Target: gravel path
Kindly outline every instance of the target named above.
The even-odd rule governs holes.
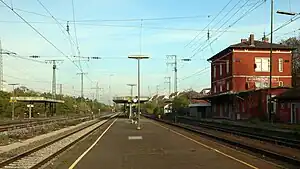
[[[35,147],[41,145],[45,143],[56,139],[71,132],[80,128],[83,128],[95,122],[95,120],[91,120],[77,125],[75,126],[71,126],[69,129],[65,128],[60,130],[64,132],[60,132],[59,130],[49,133],[45,134],[45,137],[41,139],[38,139],[22,146],[18,147],[6,152],[1,153],[0,156],[0,161],[2,161],[8,158],[10,158]],[[59,134],[54,134],[57,133]],[[64,130],[66,131],[63,131]]]
[[[48,146],[33,153],[28,156],[25,157],[12,163],[7,166],[3,167],[6,168],[10,168],[27,169],[32,167],[54,154],[63,148],[67,146],[75,141],[79,139],[83,136],[91,131],[92,131],[100,126],[108,120],[103,120],[99,122],[84,129],[65,138]]]

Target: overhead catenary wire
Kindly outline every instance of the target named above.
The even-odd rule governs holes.
[[[288,25],[299,19],[300,19],[300,13],[299,13],[294,16],[289,20],[274,30],[273,29],[273,33],[274,33]],[[266,36],[270,36],[271,34],[271,32],[266,35]]]
[[[256,5],[261,1],[258,1],[251,6],[243,15],[234,22],[228,26],[228,27],[221,31],[221,35],[220,33],[218,37],[213,40],[212,41],[210,37],[210,41],[205,41],[209,44],[204,47],[205,43],[201,45],[199,45],[198,49],[196,48],[198,50],[193,50],[193,52],[196,52],[190,57],[189,57],[190,59],[194,57],[200,52],[207,48],[207,47],[211,47],[212,50],[211,44],[214,42],[227,31],[228,31],[228,29],[235,25],[238,21],[245,17],[246,15],[250,13],[264,3],[265,3],[265,0],[262,0],[261,3],[262,4]],[[217,29],[217,31],[221,29],[225,24],[229,22],[231,18],[237,14],[237,12],[238,12],[250,1],[248,0],[242,5],[242,7],[237,10],[234,14]],[[235,5],[236,6],[240,1]],[[184,65],[181,67],[182,68]],[[230,9],[229,13],[230,11],[231,11]],[[227,15],[228,13],[227,14],[224,15]],[[217,25],[216,23],[215,25]]]
[[[264,1],[260,3],[259,2],[261,1],[258,1],[249,9],[240,17],[234,22],[228,26],[225,30],[227,30],[233,26],[240,20],[253,11],[259,7],[264,3],[266,2]],[[209,44],[202,48],[200,49],[202,50],[196,51],[198,52],[194,54],[189,58],[193,58],[197,53],[202,51],[208,47],[210,47],[213,42],[214,42],[221,36],[225,33],[225,31],[220,34],[216,38],[209,42]],[[184,78],[179,80],[180,82],[180,80],[184,80],[188,78],[192,77],[198,74],[198,72],[195,73]],[[202,71],[204,70],[200,70],[200,72]]]
[[[208,69],[210,69],[210,67],[208,66],[204,67],[203,69],[199,70],[192,74],[184,77],[178,80],[178,82],[188,79],[199,74]]]
[[[196,38],[200,36],[201,33],[202,32],[207,30],[205,29],[208,28],[209,25],[221,14],[232,1],[233,0],[230,0],[219,12],[207,25],[208,26],[205,26],[202,30],[202,31],[197,34],[186,46],[185,44],[185,47],[189,46]]]
[[[216,30],[218,31],[230,21],[239,11],[243,9],[243,7],[251,0],[246,0],[246,1],[242,6],[238,8],[238,10],[231,15],[221,26],[218,26],[220,27]],[[225,18],[226,18],[231,11],[233,11],[233,9],[243,0],[239,0],[241,1],[237,1],[239,2],[235,4],[233,8],[231,8],[231,10],[225,14],[225,15],[220,21],[220,22]],[[201,44],[197,46],[193,51],[194,52],[203,46],[203,44]],[[215,26],[219,24],[219,21],[216,25],[215,23]]]
[[[207,30],[203,30],[191,28],[184,28],[168,27],[150,26],[143,26],[143,29],[151,29],[158,30],[175,31],[184,31],[197,32],[201,31],[202,32],[207,32]],[[77,25],[87,26],[104,27],[110,27],[127,28],[140,28],[140,26],[136,25],[122,25],[100,24],[93,24],[77,23]],[[52,22],[39,21],[30,21],[27,23],[36,24],[56,24]],[[250,33],[250,31],[231,30],[230,30],[225,32],[232,33]],[[0,20],[0,22],[5,23],[13,23],[11,24],[18,23],[25,23],[23,22],[18,21]],[[216,31],[218,30],[210,29],[211,32],[222,32],[222,30]],[[74,40],[73,43],[75,44]],[[61,21],[60,23],[62,24]]]
[[[226,30],[230,29],[233,26],[239,21],[253,11],[259,7],[264,3],[265,3],[265,1],[260,3],[259,3],[260,1],[257,2],[257,3],[253,5],[253,7],[249,9],[240,17],[226,28],[224,29]],[[225,31],[220,34],[207,45],[203,47],[198,49],[191,57],[192,58],[198,54],[200,52],[204,50],[208,47],[220,37],[225,33]]]
[[[75,20],[75,11],[74,0],[71,1],[72,5],[72,9],[73,23],[74,31],[76,46],[77,50],[77,54],[79,57],[78,59],[81,72],[83,72],[83,68],[82,70],[80,55],[81,56],[80,50],[78,42],[77,32]]]
[[[237,6],[242,0],[239,0],[225,15],[215,24],[211,27],[212,29],[220,23],[233,11],[234,11],[234,10]],[[194,47],[197,43],[198,42],[205,37],[205,35],[200,38],[202,39],[198,39],[197,42],[196,41],[192,47]],[[193,51],[194,53],[195,49],[200,48],[198,47],[202,45],[200,43],[196,48],[195,47]],[[231,17],[230,17],[229,20],[233,18]],[[226,24],[227,22],[225,21],[224,23]],[[239,11],[241,8],[238,9],[238,10]],[[247,3],[249,0],[246,2]],[[218,30],[221,28],[217,29]]]
[[[75,44],[74,40],[69,36],[71,35],[68,35],[64,29],[64,25],[63,27],[62,23],[59,22],[46,7],[40,0],[37,0],[38,2],[43,8],[50,16],[56,23],[59,27],[62,33],[63,33],[69,40],[70,38],[73,43],[74,46]]]
[[[5,2],[2,0],[0,0],[2,3],[14,13],[22,20],[30,27],[38,34],[53,47],[60,53],[73,63],[80,71],[81,69],[75,62],[74,63],[72,59],[61,50],[53,43],[40,32],[25,19],[17,12],[13,9]],[[86,77],[91,81],[91,80],[87,75]]]
[[[77,20],[75,21],[76,23],[85,22],[140,22],[141,19],[142,19],[145,21],[157,21],[174,20],[178,20],[193,19],[206,18],[212,16],[210,15],[196,15],[192,16],[177,16],[161,17],[145,18],[133,18],[115,19],[93,19]],[[13,8],[13,10],[16,10],[22,12],[36,15],[49,18],[49,17],[50,16],[39,13],[19,8]],[[71,22],[75,22],[70,20],[70,19],[57,18],[57,20],[65,22],[69,21]],[[0,5],[0,7],[6,7],[6,5]]]

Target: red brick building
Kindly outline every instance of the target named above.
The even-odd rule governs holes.
[[[213,116],[215,117],[235,119],[245,119],[253,117],[267,117],[266,115],[268,106],[267,104],[269,91],[273,96],[281,93],[291,86],[292,48],[279,44],[273,44],[272,71],[272,91],[268,90],[269,86],[270,64],[270,44],[266,41],[260,41],[254,40],[254,36],[252,33],[248,39],[242,39],[240,43],[236,44],[230,46],[208,59],[211,64],[211,95],[205,98],[211,100]],[[274,105],[274,111],[276,111],[276,105]]]
[[[291,123],[300,123],[300,87],[296,87],[298,88],[293,88],[288,90],[273,98],[274,99],[278,102],[277,107],[276,118],[279,119],[280,122]]]

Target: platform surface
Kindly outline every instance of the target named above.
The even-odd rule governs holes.
[[[238,169],[248,169],[253,167],[225,156],[215,151],[211,150],[192,141],[169,130],[160,126],[156,122],[146,119],[141,119],[142,129],[137,131],[135,124],[130,124],[127,119],[118,119],[100,140],[77,164],[74,168],[79,169],[92,169],[96,168],[115,169],[194,169],[215,169],[219,168]]]

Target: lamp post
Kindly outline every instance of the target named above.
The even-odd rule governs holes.
[[[111,77],[115,75],[111,74],[109,76],[109,103],[110,109],[112,105],[111,104],[111,98],[112,100],[111,93]]]
[[[138,86],[137,84],[138,88],[138,121],[137,128],[138,130],[142,129],[140,127],[140,60],[143,59],[148,59],[149,57],[150,56],[142,55],[131,55],[127,57],[130,59],[136,59],[138,62]]]
[[[273,49],[273,33],[274,11],[274,0],[271,0],[271,23],[270,27],[271,31],[270,38],[270,66],[269,83],[269,96],[268,105],[269,121],[272,122],[272,102],[271,97],[272,99],[272,92],[271,94],[272,88],[272,71]],[[294,16],[300,13],[297,13],[281,11],[278,10],[276,13],[278,14]]]
[[[137,85],[135,84],[126,84],[131,87],[130,92],[130,97],[131,97],[130,101],[130,105],[129,118],[130,120],[132,117],[132,107],[133,93],[133,87]]]

